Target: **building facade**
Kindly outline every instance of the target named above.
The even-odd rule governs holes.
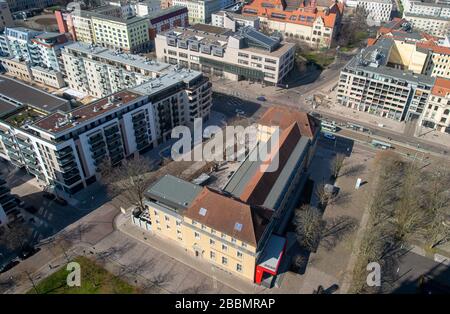
[[[0,2],[0,32],[2,31],[7,27],[12,27],[14,24],[8,2],[7,2],[3,0],[1,1]]]
[[[368,13],[367,20],[368,25],[379,25],[390,20],[392,15],[393,4],[392,0],[346,0],[346,6],[355,8],[360,7],[365,8],[367,15]]]
[[[77,91],[97,98],[101,98],[124,89],[130,88],[141,84],[147,81],[160,76],[172,67],[168,64],[154,61],[147,58],[132,54],[120,53],[110,49],[94,45],[90,45],[79,42],[66,46],[62,53],[62,59],[66,69],[67,81],[69,87]]]
[[[329,5],[319,6],[316,1],[311,1],[287,2],[279,0],[273,0],[269,1],[263,0],[255,0],[249,4],[245,5],[242,11],[243,15],[252,16],[258,16],[260,19],[260,27],[269,31],[276,31],[281,32],[284,36],[299,40],[313,47],[328,48],[334,43],[334,39],[339,30],[344,7],[343,3],[330,2]]]
[[[200,70],[207,74],[221,76],[233,80],[244,79],[263,82],[272,85],[279,84],[294,66],[295,45],[291,43],[286,43],[278,39],[267,36],[249,27],[242,28],[239,32],[233,32],[228,29],[198,24],[184,30],[180,28],[158,35],[155,41],[156,47],[156,53],[159,60],[195,70]]]
[[[259,30],[259,17],[255,16],[248,16],[223,10],[217,12],[212,14],[212,18],[211,25],[219,27],[222,27],[230,29],[233,31],[237,31],[239,28],[248,26],[252,27],[256,30]]]
[[[437,78],[429,96],[427,104],[423,115],[421,118],[420,125],[450,134],[450,79]]]
[[[410,13],[404,12],[404,18],[412,24],[413,28],[420,30],[429,34],[436,37],[445,38],[449,34],[450,28],[450,17],[441,17],[431,16],[420,14]]]
[[[450,2],[436,1],[430,1],[408,0],[401,0],[404,10],[404,12],[428,16],[441,17],[450,17]]]
[[[188,254],[247,281],[271,287],[278,272],[278,268],[284,253],[287,239],[276,235],[282,233],[308,176],[308,168],[315,151],[316,141],[320,126],[318,121],[304,113],[279,107],[271,107],[257,124],[259,145],[266,145],[278,127],[280,131],[280,144],[277,151],[273,151],[273,156],[279,156],[279,166],[275,172],[263,172],[258,166],[261,162],[249,160],[248,155],[222,190],[196,185],[169,175],[164,176],[147,190],[146,195],[145,210],[153,235],[172,241],[184,248]]]
[[[11,12],[13,12],[30,9],[36,9],[36,8],[40,9],[55,5],[58,2],[55,0],[5,0],[8,2]]]
[[[233,0],[172,0],[171,5],[183,6],[187,8],[189,13],[189,23],[193,24],[198,23],[211,23],[211,14],[231,5],[237,1]]]
[[[41,184],[51,186],[66,194],[73,194],[96,181],[100,164],[107,159],[114,165],[125,158],[153,148],[170,138],[172,128],[178,125],[186,125],[191,126],[195,118],[208,119],[211,105],[211,85],[206,77],[198,72],[174,69],[166,74],[133,88],[123,90],[91,103],[74,109],[67,108],[67,101],[15,82],[4,78],[0,83],[0,90],[10,96],[0,103],[6,107],[0,118],[0,144],[3,150],[0,156],[18,167],[24,168],[38,179]],[[35,103],[31,104],[18,101],[21,96],[27,99],[33,99]],[[11,87],[15,87],[15,91],[11,92]],[[20,95],[16,92],[20,88]]]

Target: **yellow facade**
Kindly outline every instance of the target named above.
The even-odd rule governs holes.
[[[393,64],[400,65],[402,69],[412,71],[415,73],[420,74],[424,73],[426,67],[428,54],[418,51],[416,47],[415,43],[412,43],[400,41],[395,41],[394,40],[395,44],[392,48],[391,52],[389,56],[389,62]]]

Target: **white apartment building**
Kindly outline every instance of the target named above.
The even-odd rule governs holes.
[[[14,24],[11,13],[8,3],[4,0],[1,0],[0,3],[0,32],[4,30],[7,27],[12,27]]]
[[[189,16],[189,24],[202,23],[211,23],[211,14],[216,12],[235,3],[235,0],[172,0],[172,5],[176,5],[183,6],[188,8]]]
[[[450,30],[450,18],[446,17],[427,16],[425,15],[404,12],[404,18],[410,22],[414,29],[420,30],[434,36],[438,37],[443,38],[447,36]]]
[[[450,2],[446,3],[445,2],[433,1],[427,0],[429,1],[409,0],[401,0],[404,9],[404,13],[409,13],[423,15],[428,16],[441,17],[445,17],[450,18]]]
[[[211,25],[219,27],[222,27],[230,29],[233,31],[237,31],[241,27],[245,27],[247,26],[252,27],[257,30],[259,30],[259,23],[260,19],[256,16],[245,16],[241,14],[236,13],[222,10],[211,15],[212,19],[211,21]]]
[[[224,77],[233,80],[245,79],[262,82],[266,84],[275,85],[282,82],[283,78],[287,75],[294,65],[295,44],[282,42],[278,39],[267,36],[249,27],[241,28],[239,32],[233,32],[227,29],[202,24],[198,24],[187,28],[179,28],[157,35],[155,42],[157,58],[162,61],[188,68],[195,70],[200,70],[207,74]]]
[[[199,72],[177,69],[173,69],[159,77],[133,88],[123,90],[91,103],[72,110],[68,109],[66,101],[3,77],[0,83],[0,94],[8,94],[0,104],[5,107],[0,116],[0,156],[17,167],[24,168],[38,179],[41,184],[51,186],[70,195],[96,181],[100,164],[109,159],[113,165],[119,163],[124,159],[154,148],[171,137],[172,128],[179,125],[192,126],[195,118],[208,119],[212,100],[210,81]],[[27,99],[31,99],[32,103],[23,103]]]
[[[151,79],[159,76],[171,68],[169,64],[158,62],[136,55],[125,53],[120,53],[116,51],[96,45],[90,45],[80,42],[66,46],[62,54],[62,59],[65,66],[67,78],[67,82],[70,88],[82,93],[98,98],[104,97],[112,93],[139,85]]]
[[[367,20],[368,25],[380,25],[381,23],[389,21],[391,18],[393,6],[392,0],[347,0],[345,4],[349,7],[361,7],[365,9],[368,15]]]

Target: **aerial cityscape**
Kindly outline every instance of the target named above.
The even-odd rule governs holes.
[[[178,295],[170,308],[208,310],[215,308],[268,309],[278,303],[277,294],[450,294],[450,0],[8,0],[0,0],[0,294],[115,294]],[[238,295],[255,295],[250,299],[225,298],[222,305],[213,303],[204,295]]]

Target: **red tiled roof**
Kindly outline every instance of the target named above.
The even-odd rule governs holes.
[[[431,91],[433,95],[441,97],[445,97],[446,95],[450,94],[450,79],[447,79],[439,77],[437,79],[436,77],[435,83]]]
[[[239,200],[205,186],[186,211],[185,216],[218,231],[256,247],[271,219],[273,211],[262,207],[249,205]],[[206,214],[201,216],[200,212],[201,207],[206,209]],[[236,223],[242,227],[238,230]]]

